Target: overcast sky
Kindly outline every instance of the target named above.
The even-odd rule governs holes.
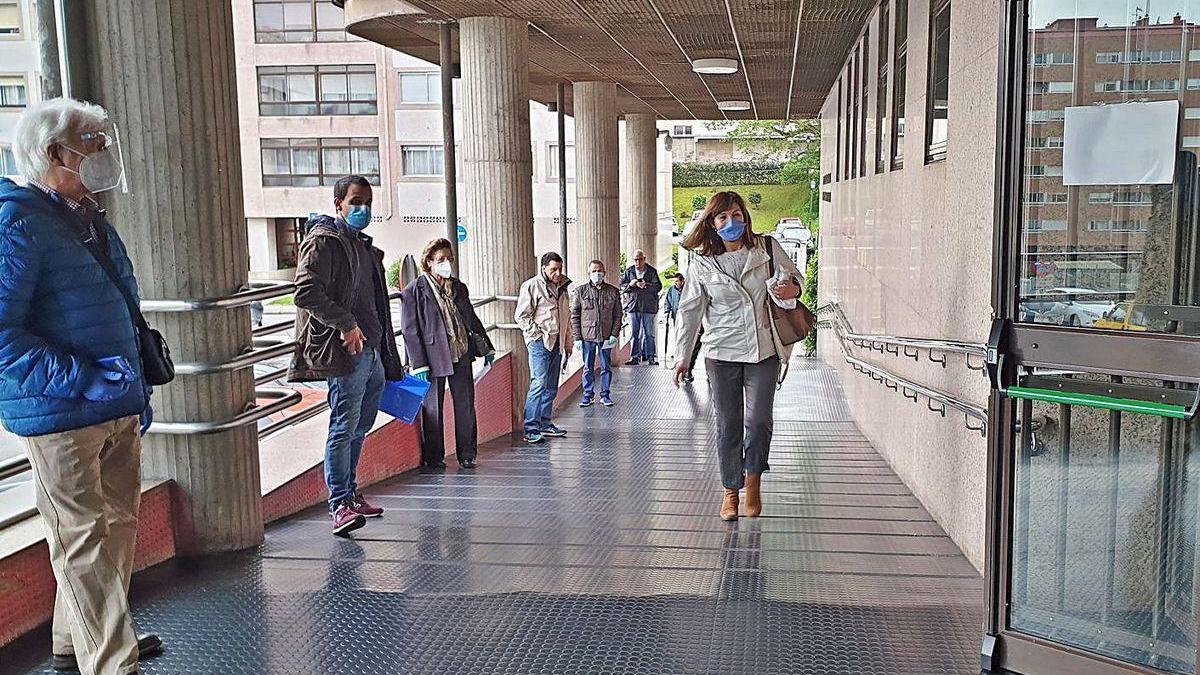
[[[1175,14],[1180,14],[1190,22],[1200,22],[1200,0],[1030,0],[1030,27],[1040,28],[1058,19],[1069,18],[1098,17],[1100,25],[1118,26],[1130,24],[1136,16],[1149,15],[1153,22],[1170,23]]]

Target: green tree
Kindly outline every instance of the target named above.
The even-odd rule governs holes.
[[[763,200],[763,196],[761,192],[750,192],[748,195],[748,201],[751,206],[756,207],[760,206]]]
[[[701,210],[705,208],[708,201],[706,197],[702,195],[697,195],[693,197],[692,206],[693,210]]]

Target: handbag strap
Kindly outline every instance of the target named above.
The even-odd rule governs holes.
[[[95,222],[84,223],[82,218],[76,213],[47,194],[36,188],[31,188],[43,195],[46,200],[66,217],[85,226],[85,232],[75,232],[79,242],[92,256],[101,267],[120,293],[126,304],[132,321],[136,329],[144,333],[149,332],[149,327],[136,302],[121,279],[111,259],[106,252],[101,251],[94,230]]]

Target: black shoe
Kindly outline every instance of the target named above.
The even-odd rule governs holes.
[[[464,460],[459,463],[460,469],[475,469],[477,466],[476,460],[471,459],[469,460]]]
[[[636,358],[631,358],[627,363],[627,365],[635,366],[640,365],[640,361],[639,359],[635,357]]]
[[[654,366],[658,366],[659,362],[655,359],[651,359],[647,361],[647,365]]]
[[[426,462],[422,464],[422,468],[432,471],[438,471],[446,469],[447,466],[444,461],[437,461],[435,462]]]
[[[689,373],[683,378],[685,382],[689,382],[689,383],[694,381],[694,377],[693,375]]]
[[[139,661],[162,654],[164,648],[162,640],[156,634],[144,634],[138,636]],[[79,672],[76,654],[52,654],[51,663],[52,669],[56,671]]]

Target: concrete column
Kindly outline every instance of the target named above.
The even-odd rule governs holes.
[[[145,299],[203,298],[231,294],[246,283],[249,267],[247,228],[243,210],[231,8],[229,0],[110,0],[86,3],[86,20],[78,27],[87,33],[86,81],[76,93],[106,107],[119,127],[130,192],[105,194],[110,217],[127,244]],[[181,499],[176,544],[182,554],[199,554],[248,548],[263,541],[258,444],[254,425],[215,435],[149,435],[143,451],[143,477],[176,481]],[[176,362],[225,362],[250,346],[249,311],[241,309],[148,315],[149,322],[164,332]],[[226,420],[245,410],[254,401],[253,371],[245,369],[232,373],[182,377],[157,391],[153,400],[157,420],[174,422]]]
[[[529,108],[528,23],[514,18],[474,17],[459,21],[460,54],[462,73],[462,148],[464,159],[464,212],[468,238],[461,248],[460,273],[474,295],[515,295],[523,282],[536,273],[532,195],[532,157]],[[492,333],[497,350],[512,352],[514,372],[513,422],[521,418],[529,377],[527,354],[522,336],[518,331],[503,330]],[[483,323],[511,324],[515,305],[502,301],[479,308]]]
[[[575,124],[576,192],[577,207],[575,249],[572,255],[573,264],[569,272],[576,281],[581,281],[591,260],[598,259],[604,262],[611,278],[617,275],[620,250],[619,176],[618,169],[618,125],[615,84],[611,82],[578,82],[573,85],[573,95]]]
[[[649,263],[658,266],[657,241],[657,169],[656,156],[657,132],[655,115],[646,113],[633,113],[625,115],[626,171],[630,200],[628,211],[630,226],[629,236],[624,248],[628,254],[637,249],[645,250]]]

